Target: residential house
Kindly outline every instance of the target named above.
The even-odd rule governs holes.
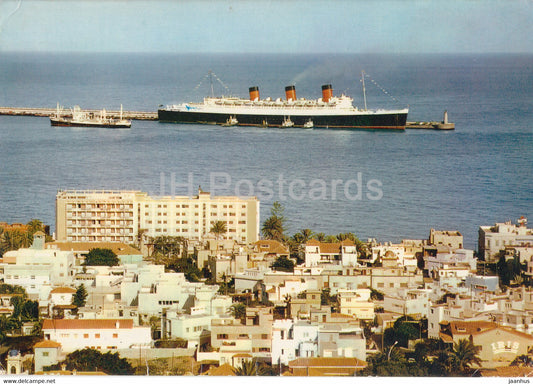
[[[463,237],[460,232],[456,231],[442,231],[431,228],[428,241],[428,245],[432,245],[437,248],[437,253],[446,252],[451,252],[463,248]]]
[[[117,242],[104,241],[100,242],[81,242],[55,241],[45,245],[46,249],[52,249],[64,251],[72,251],[77,261],[77,265],[82,265],[85,259],[85,257],[91,249],[98,248],[105,249],[109,249],[115,253],[119,259],[121,264],[134,264],[141,265],[143,262],[143,257],[142,252],[128,244]]]
[[[242,358],[256,358],[258,361],[271,362],[272,334],[272,330],[273,316],[271,307],[259,307],[255,308],[247,308],[244,322],[230,317],[222,317],[211,320],[211,345],[217,352],[213,355],[218,359],[220,364],[229,363],[233,365],[242,363]]]
[[[404,315],[408,315],[420,318],[427,317],[430,304],[429,296],[431,291],[427,289],[410,289],[408,290],[399,290],[395,293],[389,292],[384,296],[383,307],[385,311]]]
[[[318,325],[305,321],[296,321],[292,319],[286,319],[282,320],[275,320],[272,327],[272,364],[282,364],[287,365],[292,360],[299,357],[313,357],[318,356]]]
[[[308,267],[318,266],[324,264],[330,264],[346,266],[353,266],[357,265],[357,250],[355,244],[350,240],[346,240],[336,243],[324,243],[314,239],[310,239],[304,246],[305,266]]]
[[[500,251],[504,250],[506,246],[522,246],[528,244],[533,245],[533,229],[527,227],[527,218],[521,217],[517,222],[517,224],[513,224],[510,220],[504,223],[497,223],[492,226],[479,226],[478,246],[478,250],[481,257],[483,257],[486,262],[497,262],[499,257]]]
[[[50,340],[45,340],[37,343],[33,346],[34,350],[34,371],[37,373],[42,372],[44,368],[56,364],[60,361],[64,360],[65,356],[62,354],[61,345],[60,343]]]
[[[105,319],[101,320],[61,319],[44,319],[42,329],[44,335],[44,339],[54,341],[61,344],[61,348],[64,353],[69,353],[79,349],[90,348],[94,348],[105,352],[132,348],[136,346],[150,347],[152,343],[151,332],[150,327],[135,327],[132,319]]]
[[[348,315],[360,320],[374,320],[374,302],[370,299],[371,289],[358,289],[353,291],[347,290],[339,290],[337,296],[341,315],[342,314]]]
[[[26,291],[30,299],[48,299],[49,290],[42,291],[43,287],[52,285],[68,285],[72,284],[74,272],[74,256],[72,251],[62,251],[50,249],[45,249],[45,234],[39,231],[34,234],[34,239],[31,247],[7,252],[3,255],[3,275],[4,283],[12,285],[18,285],[23,287]]]
[[[326,324],[319,327],[318,340],[319,357],[345,357],[352,358],[354,357],[364,361],[366,360],[366,340],[363,333],[363,330],[357,326],[351,326],[347,324]]]

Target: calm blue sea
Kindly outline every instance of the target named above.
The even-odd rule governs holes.
[[[430,228],[458,230],[464,234],[466,247],[477,248],[477,227],[526,215],[533,221],[533,55],[230,55],[0,54],[0,106],[55,107],[57,102],[67,107],[77,104],[85,108],[99,108],[155,111],[159,105],[200,99],[210,93],[209,80],[202,80],[210,69],[223,81],[214,83],[214,93],[246,97],[250,86],[259,85],[262,97],[282,97],[286,85],[295,84],[298,97],[319,98],[322,84],[331,83],[335,92],[351,94],[356,105],[363,105],[360,76],[362,70],[369,74],[366,83],[369,108],[410,106],[409,120],[441,120],[445,108],[457,128],[454,132],[422,131],[390,132],[311,130],[290,130],[165,124],[147,121],[134,121],[130,130],[113,130],[51,127],[47,118],[0,116],[0,221],[25,222],[37,217],[54,227],[57,189],[136,189],[156,194],[186,194],[200,186],[217,194],[261,194],[261,217],[265,219],[274,200],[282,201],[292,234],[304,228],[326,233],[353,232],[363,239],[374,237],[382,241],[395,241],[405,238],[427,238]]]

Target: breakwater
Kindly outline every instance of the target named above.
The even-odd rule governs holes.
[[[34,116],[49,117],[56,114],[57,110],[56,108],[30,108],[8,107],[0,107],[0,115],[30,116]],[[137,111],[123,111],[122,114],[123,118],[133,120],[157,120],[157,112]],[[120,114],[120,110],[106,110],[107,117],[114,118],[119,118]],[[83,111],[92,112],[96,114],[101,112],[101,110],[93,110],[89,109]],[[65,110],[66,113],[68,110]]]

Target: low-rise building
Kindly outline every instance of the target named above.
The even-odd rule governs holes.
[[[72,251],[64,251],[49,249],[45,249],[45,234],[39,231],[34,234],[34,239],[31,247],[7,252],[3,255],[3,275],[4,283],[11,285],[18,285],[23,287],[31,299],[39,299],[41,295],[41,288],[53,284],[57,286],[66,285],[71,285],[73,281],[74,269],[74,255]],[[45,300],[48,296],[49,291],[47,290]]]
[[[355,244],[350,240],[346,240],[336,243],[324,243],[314,239],[310,239],[304,246],[305,266],[308,267],[318,266],[324,264],[330,264],[346,266],[357,266],[357,250]]]
[[[529,354],[533,346],[533,336],[520,332],[508,327],[499,326],[493,322],[485,322],[481,321],[471,322],[458,321],[456,322],[442,322],[439,337],[445,343],[453,343],[463,339],[471,340],[473,344],[480,347],[479,357],[481,358],[483,368],[492,368],[502,366],[508,366],[516,357]]]
[[[510,221],[503,223],[497,223],[492,226],[479,226],[478,247],[478,251],[481,257],[483,257],[486,262],[497,262],[500,251],[505,249],[505,247],[510,245],[517,246],[528,244],[533,244],[533,229],[527,227],[527,218],[521,217],[515,225]]]
[[[436,230],[431,227],[428,242],[428,244],[436,247],[438,253],[443,252],[451,252],[463,248],[463,237],[460,232],[456,231],[446,231]]]
[[[62,352],[69,353],[79,349],[92,348],[103,351],[113,351],[119,349],[129,349],[135,346],[151,347],[152,341],[150,327],[135,327],[132,319],[81,320],[77,319],[44,319],[42,329],[45,340],[50,340],[61,344]]]
[[[371,289],[358,289],[353,291],[343,290],[339,290],[337,297],[341,314],[345,314],[361,320],[374,320],[374,302],[370,299]]]
[[[410,290],[400,290],[395,293],[390,292],[384,295],[383,307],[385,311],[405,315],[413,316],[418,318],[427,317],[430,304],[429,296],[431,291],[427,289],[412,289]]]

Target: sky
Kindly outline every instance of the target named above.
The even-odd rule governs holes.
[[[238,52],[261,53],[533,53],[533,0],[304,0],[180,0],[89,0],[0,0],[0,52],[17,51],[100,52],[229,53]]]

